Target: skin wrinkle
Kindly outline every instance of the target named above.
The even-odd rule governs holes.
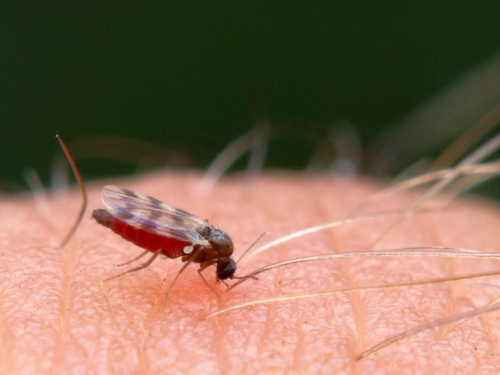
[[[354,329],[355,337],[361,338],[357,344],[351,342],[347,343],[349,348],[354,351],[358,351],[360,346],[363,342],[364,334],[366,327],[363,317],[363,305],[361,301],[361,295],[357,293],[347,295],[347,297],[350,301],[351,310],[354,315],[353,321],[355,322],[353,329]],[[342,287],[349,287],[355,284],[351,270],[351,266],[355,260],[348,260],[345,262],[340,263],[340,267],[339,274],[344,275],[344,279],[348,282],[343,283]],[[331,231],[333,236],[339,240],[335,241],[340,244],[335,251],[339,252],[343,252],[345,248],[345,244],[342,240],[342,237],[338,235],[338,231]],[[323,215],[323,221],[327,222],[329,219],[327,214]]]
[[[64,356],[64,346],[68,341],[75,342],[74,337],[68,329],[68,315],[70,310],[72,310],[73,290],[72,284],[74,279],[74,266],[73,247],[70,247],[64,252],[63,259],[61,285],[61,301],[59,311],[59,331],[60,335],[57,342],[55,359],[53,363],[54,367],[52,370],[57,370],[58,364],[63,362]]]
[[[79,206],[78,194],[74,192],[68,197],[48,201],[58,230],[52,234],[36,215],[32,200],[0,201],[2,238],[8,240],[0,264],[5,282],[0,283],[2,334],[2,349],[8,358],[1,358],[0,367],[8,373],[43,373],[51,366],[55,372],[134,373],[190,373],[285,372],[323,372],[327,371],[367,373],[384,369],[389,373],[399,373],[402,368],[434,373],[445,368],[458,373],[491,370],[500,364],[498,356],[474,350],[473,346],[495,348],[500,333],[493,329],[499,313],[491,313],[459,325],[454,324],[424,332],[396,343],[358,362],[353,357],[362,350],[423,321],[484,305],[460,282],[452,284],[343,294],[309,300],[281,302],[233,311],[206,322],[203,317],[218,307],[292,291],[316,290],[343,285],[347,280],[342,269],[348,267],[351,281],[357,285],[401,281],[450,274],[449,259],[364,259],[315,262],[267,272],[226,294],[219,302],[197,276],[196,267],[189,267],[173,290],[171,304],[165,308],[161,305],[164,292],[180,266],[177,261],[156,261],[150,268],[104,284],[99,281],[117,272],[111,265],[129,260],[141,250],[85,218],[72,243],[74,260],[71,301],[63,301],[69,308],[64,323],[69,335],[60,335],[59,317],[62,279],[65,254],[47,246],[59,243]],[[295,230],[322,222],[330,211],[329,221],[345,217],[354,205],[378,189],[363,183],[337,183],[332,179],[281,174],[267,174],[257,181],[254,191],[243,202],[236,199],[241,183],[236,177],[223,181],[211,195],[201,198],[190,194],[197,175],[161,175],[114,183],[140,191],[207,218],[214,218],[235,241],[235,258],[264,230],[272,228],[264,243]],[[490,209],[482,202],[457,203],[451,211],[412,217],[410,224],[400,228],[386,240],[383,247],[393,247],[406,238],[410,246],[420,239],[413,234],[434,228],[439,242],[490,251],[500,248],[497,228],[500,223],[498,208]],[[332,250],[329,238],[335,238],[344,250],[357,250],[389,221],[373,219],[332,230],[325,235],[284,244],[243,263],[237,273],[241,274],[289,256],[308,255],[311,248],[323,253]],[[500,266],[498,261],[453,260],[459,273]],[[353,318],[352,298],[360,299],[362,315],[366,324],[366,337],[356,326],[354,333],[348,328]],[[453,305],[448,301],[437,305],[424,296],[432,292],[444,299],[453,284]],[[99,208],[100,188],[89,189],[89,208]],[[24,318],[29,331],[9,328],[11,335],[4,336],[5,327],[13,327],[12,322],[21,323]],[[318,199],[327,202],[324,215],[316,210]],[[407,320],[404,313],[411,307],[418,319]],[[56,357],[57,339],[61,340],[62,356]],[[206,271],[208,282],[213,283],[213,268]],[[336,207],[333,197],[345,197]],[[298,338],[299,332],[303,332],[303,349]],[[494,283],[498,278],[489,278],[483,283]],[[427,234],[425,241],[437,241]],[[495,342],[487,345],[485,338]]]
[[[302,355],[305,350],[304,339],[304,333],[302,328],[303,318],[303,314],[299,311],[299,316],[296,323],[296,329],[297,333],[296,338],[295,349],[293,352],[293,361],[289,368],[286,369],[291,372],[293,369],[302,368]],[[283,340],[283,345],[287,344],[286,340]]]
[[[364,337],[363,333],[365,330],[365,325],[363,321],[362,316],[360,313],[362,311],[360,299],[360,294],[351,294],[346,297],[349,298],[351,310],[354,315],[353,319],[355,323],[353,328],[357,337]],[[354,281],[350,270],[353,260],[348,260],[345,262],[339,264],[339,274],[344,275],[343,280],[342,287],[348,287],[354,285]],[[336,248],[336,252],[344,252],[345,246],[341,236],[339,236],[337,231],[331,231],[333,237],[337,240],[336,243],[339,244]],[[354,351],[358,350],[357,345],[353,343],[348,343],[348,346]],[[329,220],[328,215],[325,213],[322,218],[325,222]]]
[[[6,373],[7,369],[12,366],[13,351],[13,347],[12,343],[14,342],[14,336],[6,323],[4,318],[6,315],[6,311],[2,308],[0,311],[0,333],[2,336],[2,345],[0,345],[0,354],[2,359],[3,359],[0,363],[0,369],[1,373]],[[4,301],[5,297],[3,293],[0,296],[1,300]]]
[[[213,322],[212,326],[215,331],[215,339],[212,346],[217,357],[220,368],[218,369],[229,368],[231,363],[223,351],[217,349],[223,347],[226,338],[225,334],[228,328],[226,321],[223,317],[219,317]],[[221,299],[217,301],[218,303],[218,307],[220,308],[225,305],[226,301],[226,295],[222,294]]]
[[[151,328],[151,322],[153,322],[157,316],[155,305],[152,305],[150,311],[146,316],[141,327],[143,334],[140,340],[136,340],[135,345],[137,356],[137,363],[135,369],[136,373],[148,373],[150,369],[148,357],[145,354],[146,351],[147,341],[144,337],[149,337]],[[130,321],[133,318],[129,317]]]
[[[265,334],[265,332],[271,332],[274,325],[274,323],[277,318],[277,306],[275,305],[268,309],[267,310],[265,324],[262,334],[259,334],[260,340],[257,348],[259,355],[263,355],[265,347],[267,343],[268,339]],[[280,270],[276,276],[274,283],[274,289],[278,294],[280,291],[279,285],[284,270]]]
[[[362,314],[363,309],[362,308],[361,295],[356,293],[357,294],[352,294],[348,296],[351,302],[350,304],[352,307],[352,311],[354,315],[355,326],[354,326],[356,337],[364,337],[364,332],[366,332],[366,326]],[[348,286],[353,285],[353,280],[349,271],[344,267],[345,272],[347,272],[348,276]],[[354,350],[352,351],[357,351],[360,346],[355,344],[350,347]],[[352,263],[349,260],[348,263]]]
[[[225,368],[229,367],[229,363],[226,357],[224,356],[222,351],[216,350],[221,347],[222,347],[224,339],[224,332],[226,331],[227,327],[225,323],[223,318],[218,318],[213,324],[213,328],[215,331],[215,336],[214,334],[215,339],[212,346],[213,349],[216,354],[218,362],[221,368]]]
[[[424,324],[429,321],[452,315],[458,311],[458,305],[456,300],[455,285],[453,284],[448,284],[447,294],[449,303],[447,303],[446,310],[439,314],[438,315],[428,316],[424,314],[420,324]],[[435,243],[439,245],[445,245],[441,240],[437,228],[439,227],[434,224],[432,220],[427,221],[429,222],[424,222],[425,228],[424,235],[426,236],[430,243]],[[444,265],[447,274],[458,274],[455,266],[456,262],[455,259],[451,258]],[[436,341],[441,340],[447,335],[442,329],[438,328],[435,332],[432,333]],[[428,290],[432,295],[433,291],[431,286],[425,285],[423,291]],[[419,298],[422,300],[426,298],[425,293]],[[415,311],[418,311],[418,306],[414,306]],[[434,303],[434,297],[433,299],[431,303]],[[442,327],[445,329],[449,327]]]
[[[358,311],[361,311],[360,304],[360,294],[350,294],[346,296],[350,302],[349,304],[354,315],[353,321],[356,322],[352,328],[355,330],[355,337],[365,337],[360,333],[364,332],[364,323]],[[342,282],[342,287],[348,287],[354,284],[349,265],[352,264],[353,260],[347,260],[346,262],[340,263],[338,274],[343,275]],[[329,231],[325,233],[328,235],[327,240],[333,239],[333,240],[336,245],[331,247],[332,251],[342,252],[345,247],[345,244],[340,235],[339,237],[338,231]],[[328,222],[330,218],[327,211],[324,208],[326,204],[320,204],[321,221]],[[357,345],[355,345],[350,341],[345,345],[353,351],[358,351]],[[327,201],[329,198],[323,198],[322,202]]]

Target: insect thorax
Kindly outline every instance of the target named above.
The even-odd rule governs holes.
[[[208,241],[215,252],[218,259],[228,259],[232,255],[234,248],[232,241],[228,235],[222,230],[206,226],[208,227],[203,228],[203,232],[201,233],[207,241]]]

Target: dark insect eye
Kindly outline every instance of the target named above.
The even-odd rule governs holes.
[[[217,264],[217,275],[218,279],[224,280],[232,277],[235,272],[236,268],[236,264],[234,260],[230,257],[227,262]]]

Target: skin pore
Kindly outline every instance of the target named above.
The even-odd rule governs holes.
[[[37,209],[32,196],[0,199],[1,250],[0,271],[0,373],[127,373],[132,374],[185,373],[372,373],[376,369],[384,369],[386,373],[409,371],[435,373],[445,370],[449,373],[498,372],[500,367],[498,312],[437,327],[399,341],[361,360],[355,359],[359,353],[394,335],[420,325],[487,305],[499,298],[498,277],[398,288],[336,294],[331,296],[276,302],[239,309],[207,319],[210,312],[236,303],[269,297],[361,286],[401,283],[500,269],[500,262],[495,260],[407,257],[366,257],[303,263],[266,272],[226,293],[223,285],[215,285],[215,268],[208,268],[203,274],[222,297],[218,300],[198,276],[196,265],[188,268],[171,291],[167,307],[162,303],[168,287],[182,265],[180,261],[159,258],[147,269],[104,283],[105,279],[124,270],[112,266],[132,259],[143,251],[90,220],[88,211],[79,229],[63,251],[58,247],[74,220],[81,202],[80,193],[75,189],[68,195],[53,195],[47,202],[48,212]],[[209,193],[201,195],[197,189],[200,174],[160,173],[127,180],[105,182],[142,192],[206,219],[230,235],[235,246],[235,260],[264,231],[268,231],[259,246],[294,231],[319,224],[344,219],[363,201],[381,189],[381,185],[368,181],[354,181],[290,173],[265,173],[247,190],[241,177],[232,177],[222,181]],[[398,217],[389,215],[364,220],[290,241],[239,263],[236,275],[241,276],[270,263],[304,256],[337,252],[378,250],[427,245],[457,246],[491,252],[500,250],[500,208],[492,202],[471,198],[454,202],[442,209],[414,214],[380,240],[381,235]],[[418,196],[402,192],[376,204],[366,212],[394,211],[410,206]],[[99,197],[103,183],[88,185],[89,209],[102,208]]]

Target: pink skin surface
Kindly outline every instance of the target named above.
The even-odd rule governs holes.
[[[204,271],[206,278],[221,295],[219,300],[198,277],[196,265],[188,268],[173,289],[167,307],[163,302],[165,292],[182,264],[179,260],[160,258],[148,268],[105,283],[101,281],[124,270],[112,266],[130,259],[144,251],[89,219],[89,211],[76,235],[63,251],[57,248],[75,218],[80,202],[76,189],[66,196],[54,196],[48,200],[49,213],[38,211],[31,197],[0,199],[0,341],[0,373],[5,374],[163,374],[349,373],[498,373],[500,369],[498,350],[500,334],[500,313],[493,312],[480,317],[438,327],[401,340],[358,362],[356,355],[383,340],[418,325],[486,305],[499,296],[498,277],[421,286],[349,293],[253,306],[205,319],[211,311],[239,302],[289,294],[359,286],[399,283],[489,270],[500,269],[499,261],[449,258],[356,258],[300,264],[267,272],[226,293],[223,284],[215,285],[214,266]],[[322,223],[346,218],[350,211],[381,187],[366,181],[349,182],[330,178],[274,173],[265,175],[249,190],[244,189],[243,180],[236,177],[223,181],[208,195],[200,195],[196,190],[199,174],[161,174],[128,180],[107,182],[142,192],[207,219],[230,235],[235,245],[235,259],[264,231],[268,232],[261,245],[291,232]],[[458,246],[493,252],[500,250],[500,209],[494,203],[470,199],[453,203],[447,209],[414,215],[376,245],[379,250],[406,246],[427,245]],[[362,221],[294,240],[242,261],[235,274],[242,275],[276,261],[323,253],[368,250],[395,218],[388,216]],[[410,204],[409,196],[399,195],[383,202],[370,211],[400,209]],[[99,184],[89,185],[89,209],[101,208]]]

